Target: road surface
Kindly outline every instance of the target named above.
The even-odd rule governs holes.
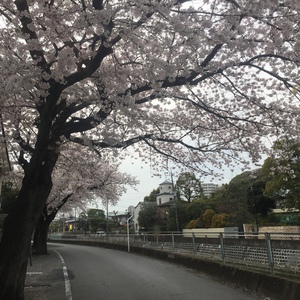
[[[207,300],[248,300],[259,299],[254,296],[246,294],[240,291],[222,284],[203,275],[171,263],[147,257],[125,252],[95,247],[61,244],[50,244],[49,249],[55,250],[61,255],[68,270],[69,279],[71,291],[71,296],[67,299],[78,300],[126,300],[130,299],[137,300],[192,300],[196,299]]]

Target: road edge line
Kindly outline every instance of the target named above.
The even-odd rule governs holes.
[[[68,271],[64,260],[60,253],[56,250],[53,250],[59,257],[60,258],[63,269],[64,280],[65,284],[65,290],[66,300],[72,300],[72,296],[70,280],[69,281]]]

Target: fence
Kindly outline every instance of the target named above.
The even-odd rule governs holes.
[[[53,234],[49,235],[49,239],[64,239],[97,240],[109,243],[122,244],[126,244],[139,247],[146,247],[168,252],[194,256],[206,260],[210,260],[230,265],[233,265],[239,268],[252,270],[291,278],[300,279],[300,234],[266,233],[252,234],[254,233],[236,233],[232,236],[221,233],[212,232],[204,235],[194,234],[187,236],[177,233],[155,234],[130,234],[128,244],[128,235],[115,234],[103,235],[100,236],[88,234],[73,234],[75,233]]]

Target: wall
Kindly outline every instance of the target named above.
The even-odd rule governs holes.
[[[259,232],[262,233],[272,233],[272,240],[278,240],[282,239],[282,235],[284,234],[284,237],[287,239],[294,240],[298,240],[300,239],[299,235],[300,231],[300,226],[267,226],[263,227],[259,227]],[[290,232],[290,235],[286,235],[289,234]],[[261,236],[258,237],[261,238]]]
[[[238,227],[226,227],[224,228],[202,228],[188,229],[184,229],[182,230],[184,238],[185,237],[192,237],[192,233],[194,233],[195,237],[202,237],[204,236],[208,238],[217,238],[220,233],[224,233],[224,237],[229,237],[238,238]]]
[[[278,233],[300,233],[300,226],[266,226],[264,227],[259,227],[259,231],[261,232]]]

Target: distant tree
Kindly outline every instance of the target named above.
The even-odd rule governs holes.
[[[186,211],[187,217],[189,220],[193,220],[198,218],[204,213],[206,209],[211,208],[211,202],[207,199],[205,200],[196,200],[190,203],[186,206]]]
[[[78,217],[77,222],[77,229],[85,232],[86,231],[90,231],[89,223],[88,221],[88,217],[86,212],[81,212]]]
[[[153,189],[149,195],[150,196],[145,196],[144,198],[144,202],[156,202],[156,195],[159,194],[160,191],[158,187],[157,189]]]
[[[103,229],[106,223],[106,219],[104,211],[101,209],[89,209],[87,213],[87,221],[88,221],[91,232],[95,233],[99,228]]]
[[[229,215],[228,215],[224,213],[220,213],[222,214],[217,214],[213,215],[211,222],[211,227],[214,228],[220,228],[225,227],[230,225],[229,220]]]
[[[188,216],[187,211],[188,202],[184,201],[181,201],[177,200],[174,204],[169,207],[168,212],[167,229],[170,231],[180,231],[189,223],[190,219]]]
[[[268,177],[261,169],[255,169],[257,170],[243,172],[232,179],[228,184],[224,185],[213,195],[212,200],[214,204],[213,207],[217,212],[229,215],[230,224],[242,228],[243,223],[249,223],[258,222],[258,218],[266,218],[268,214],[275,206],[274,200],[263,195]]]
[[[247,189],[247,200],[248,208],[249,212],[253,214],[255,217],[257,223],[257,216],[258,214],[262,216],[262,217],[266,217],[276,206],[275,200],[264,196],[264,192],[266,184],[266,182],[258,179]]]
[[[262,168],[263,169],[263,173],[270,177],[266,184],[264,194],[266,197],[270,197],[276,200],[279,205],[284,208],[293,208],[300,209],[300,180],[299,182],[300,174],[300,144],[292,139],[286,139],[275,142],[273,148],[275,152],[274,156],[266,159]]]
[[[198,219],[194,219],[196,220],[191,220],[185,227],[185,229],[192,229],[196,228],[198,223]]]
[[[157,210],[157,206],[152,204],[148,202],[149,203],[145,203],[139,213],[138,220],[139,226],[145,230],[148,231],[155,226],[157,218],[156,219]]]
[[[203,197],[203,189],[202,189],[200,180],[196,178],[195,174],[191,172],[184,172],[179,175],[179,176],[176,182],[175,186],[177,197],[178,199],[186,201],[191,202],[200,198]]]
[[[216,212],[215,211],[211,209],[207,209],[204,213],[202,217],[204,226],[206,228],[211,228],[212,226],[212,222],[213,218],[216,214]]]

